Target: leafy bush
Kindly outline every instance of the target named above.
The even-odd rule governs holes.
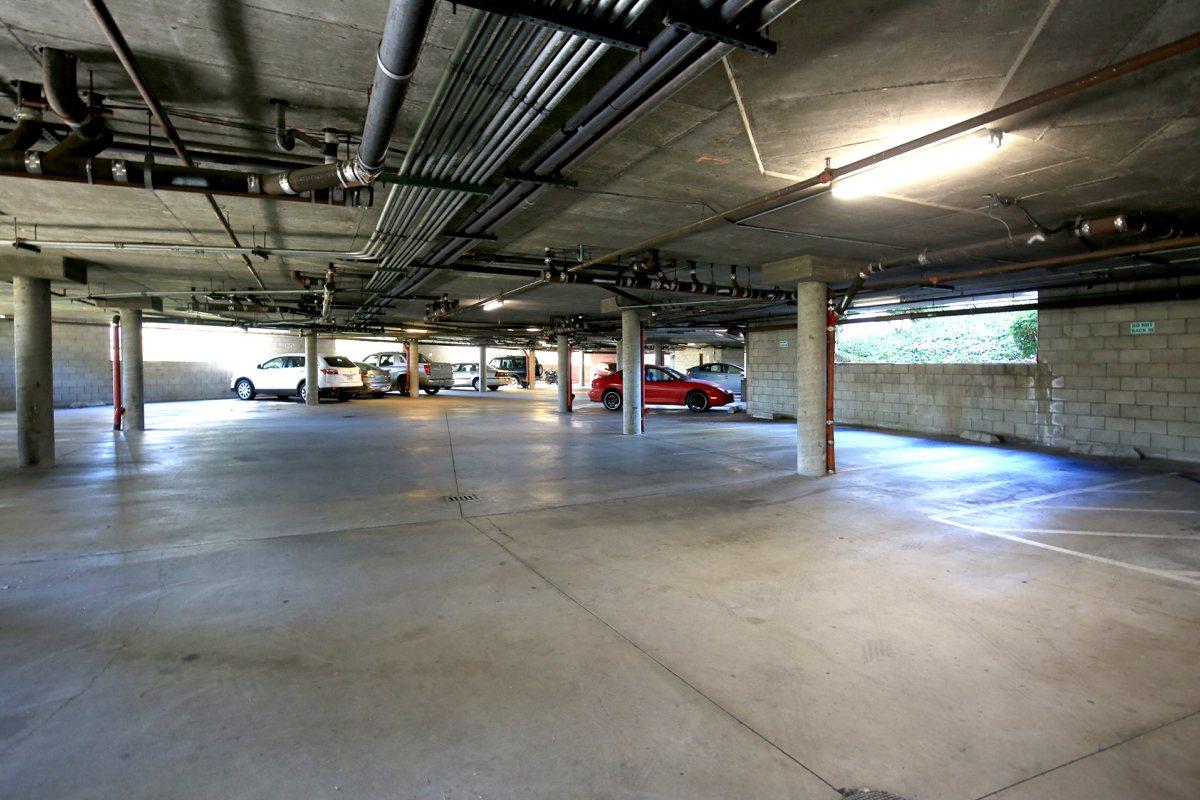
[[[840,361],[854,363],[1018,363],[1034,361],[1037,344],[1037,311],[901,320],[889,320],[840,326],[837,344],[837,356]]]

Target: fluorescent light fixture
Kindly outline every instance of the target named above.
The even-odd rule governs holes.
[[[1003,140],[1002,132],[988,130],[970,133],[938,145],[924,148],[885,162],[880,165],[834,181],[831,192],[835,198],[843,200],[857,199],[884,194],[900,186],[933,178],[983,161],[1000,147]]]
[[[484,311],[492,311],[503,307],[504,303],[502,299],[497,298],[487,301],[482,307]]]
[[[902,302],[902,298],[898,296],[886,296],[888,297],[875,298],[864,300],[854,300],[853,307],[869,307],[896,304]]]
[[[422,334],[429,333],[429,330],[427,329],[415,327],[410,327],[404,329],[407,333]]]
[[[527,327],[525,330],[528,332],[538,332],[541,330],[540,327]]]

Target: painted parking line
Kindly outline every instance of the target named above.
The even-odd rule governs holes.
[[[1011,541],[1112,566],[1155,576],[1200,587],[1200,577],[1192,577],[1196,573],[1189,572],[1151,568],[1073,550],[1006,533],[991,531],[947,518],[931,517],[933,521],[983,534],[1005,539]]]
[[[1200,542],[1200,535],[1139,533],[1133,532],[1112,532],[1081,530],[1029,528],[1008,528],[982,527],[978,529],[991,533],[1059,534],[1068,535],[1112,537],[1120,537],[1170,539],[1188,540]]]
[[[1044,508],[1055,510],[1068,510],[1110,512],[1126,512],[1193,515],[1200,514],[1199,510],[1185,509],[1167,509],[1120,507],[1085,506],[1069,505],[1052,505]]]
[[[1200,587],[1200,571],[1164,569],[1149,567],[1066,548],[1018,535],[1064,535],[1154,539],[1174,539],[1200,541],[1200,536],[1127,532],[1021,528],[998,528],[981,524],[975,524],[955,519],[988,511],[996,511],[1028,506],[1049,500],[1087,493],[1120,491],[1154,493],[1154,490],[1134,490],[1120,488],[1147,481],[1172,477],[1178,473],[1166,473],[1159,475],[1147,476],[1088,487],[1060,491],[1014,501],[1004,501],[979,507],[953,510],[943,514],[929,516],[932,521],[977,533],[991,536],[1090,561]],[[1110,513],[1120,511],[1153,511],[1145,509],[1111,508],[1067,506],[1044,506],[1047,510],[1064,509],[1105,511]],[[1166,510],[1170,513],[1178,510]]]

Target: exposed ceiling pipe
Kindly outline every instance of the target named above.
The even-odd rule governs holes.
[[[194,166],[193,162],[168,115],[149,86],[132,50],[103,0],[84,0],[97,22],[129,78],[181,161],[188,167]],[[240,247],[240,242],[224,214],[211,194],[205,193],[207,202],[234,247]],[[255,281],[261,288],[266,288],[247,255],[242,255],[243,263]],[[89,164],[87,174],[90,182],[92,171]]]
[[[435,4],[435,0],[390,0],[382,38],[377,52],[375,73],[359,148],[354,159],[278,173],[267,177],[263,183],[263,190],[270,194],[294,194],[321,189],[369,186],[382,172],[399,110],[404,101]]]
[[[93,106],[83,100],[78,93],[77,74],[78,59],[74,54],[54,48],[42,48],[43,68],[43,92],[52,111],[71,127],[71,133],[45,154],[26,153],[27,167],[31,172],[41,169],[46,164],[66,156],[90,157],[102,151],[111,143],[112,135],[104,118]]]
[[[25,151],[40,141],[45,128],[42,118],[41,110],[22,105],[18,105],[15,112],[16,123],[15,127],[0,138],[0,151]]]
[[[1006,265],[973,269],[932,276],[919,276],[871,286],[870,291],[890,291],[895,289],[928,284],[952,283],[961,280],[1007,274],[1029,270],[1078,265],[1117,257],[1134,256],[1200,247],[1200,236],[1189,236],[1158,241],[1135,244]]]
[[[641,241],[606,253],[571,269],[584,270],[595,261],[611,261],[674,240],[690,236],[723,224],[743,222],[807,199],[815,193],[826,193],[834,180],[858,173],[905,154],[946,141],[1017,114],[1086,90],[1098,85],[1200,48],[1199,32],[1023,98],[839,167],[828,167],[822,172],[807,179],[750,200],[692,223],[663,232]]]

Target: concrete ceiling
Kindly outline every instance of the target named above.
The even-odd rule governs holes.
[[[827,157],[835,164],[979,112],[1200,30],[1200,5],[1189,0],[804,0],[769,29],[780,50],[772,59],[738,52],[729,58],[766,171],[805,177],[820,171]],[[665,257],[715,262],[722,279],[730,264],[753,266],[806,252],[867,262],[914,249],[958,244],[1030,230],[1018,211],[990,208],[986,193],[1020,196],[1044,223],[1122,211],[1164,211],[1194,220],[1200,177],[1200,56],[1194,52],[1005,123],[1005,146],[988,161],[895,188],[888,197],[846,201],[825,196],[753,221],[760,229],[730,225],[662,245]],[[273,154],[271,96],[290,100],[289,124],[315,132],[328,125],[356,133],[360,128],[386,3],[381,0],[345,0],[336,4],[276,3],[270,8],[243,0],[209,0],[180,4],[156,0],[111,0],[110,8],[187,142]],[[477,251],[540,255],[545,248],[603,253],[786,185],[789,179],[760,174],[726,72],[718,65],[606,146],[572,174],[579,187],[548,189],[496,232],[500,238]],[[202,196],[0,178],[0,217],[24,236],[44,238],[227,243]],[[124,138],[146,137],[145,111],[90,16],[76,2],[0,0],[0,79],[39,79],[38,45],[71,49],[94,74],[95,88],[117,107],[112,125]],[[226,198],[219,200],[240,238],[274,246],[353,249],[370,234],[383,199],[378,188],[374,210]],[[93,292],[250,287],[250,276],[240,258],[91,253]],[[404,151],[470,11],[440,5],[393,142],[397,158]],[[604,291],[582,287],[553,287],[533,291],[496,314],[463,313],[462,321],[544,322],[552,315],[599,313]],[[444,293],[468,303],[529,280],[445,271],[417,289],[424,296]],[[524,149],[543,141],[557,118],[582,104],[597,83],[633,55],[613,49]],[[294,269],[319,270],[324,261],[273,259],[257,266],[268,288],[296,288],[287,275]],[[382,321],[415,321],[423,315],[423,300],[398,303]],[[62,299],[56,314],[99,313]],[[348,275],[343,285],[353,289],[361,279]]]

